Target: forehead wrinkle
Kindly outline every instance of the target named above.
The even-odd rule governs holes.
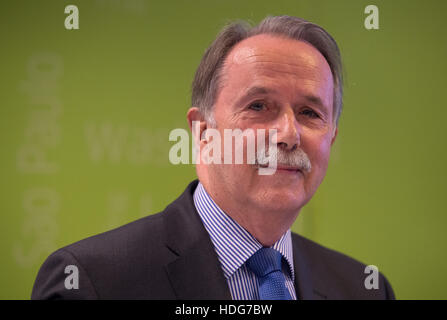
[[[226,69],[227,79],[233,76],[232,72],[234,68],[241,68],[243,69],[248,66],[257,64],[261,66],[256,68],[247,68],[247,74],[251,74],[254,76],[258,77],[258,80],[264,79],[276,82],[280,79],[285,81],[292,82],[297,86],[297,81],[302,81],[298,86],[306,86],[311,83],[316,83],[321,84],[323,79],[330,76],[330,74],[326,73],[319,66],[300,65],[293,63],[273,61],[252,61],[252,62],[239,65],[229,65]]]
[[[256,61],[251,64],[260,64],[262,68],[258,68],[257,71],[261,74],[272,74],[277,73],[290,75],[297,79],[311,80],[316,81],[320,79],[319,75],[325,72],[317,66],[311,65],[302,65],[293,63],[276,61]]]
[[[235,62],[234,60],[228,62],[225,69],[230,70],[234,68],[257,64],[261,66],[261,69],[265,69],[266,71],[279,72],[284,72],[298,75],[303,72],[319,72],[324,73],[323,69],[318,63],[314,63],[313,59],[302,59],[295,57],[291,57],[285,61],[278,60],[272,59],[268,59],[269,57],[264,54],[257,54],[246,57]],[[278,55],[282,58],[284,56]],[[292,68],[295,71],[291,71]]]

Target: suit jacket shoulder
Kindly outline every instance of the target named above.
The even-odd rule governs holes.
[[[31,299],[231,299],[230,295],[213,247],[206,231],[196,211],[191,197],[198,181],[194,181],[177,200],[167,206],[163,212],[140,219],[113,230],[82,240],[58,250],[49,256],[39,270],[31,295]],[[78,271],[79,288],[67,289],[65,282],[68,276],[65,272],[66,266],[75,266]]]
[[[308,298],[315,299],[394,299],[394,293],[388,281],[382,273],[378,273],[378,288],[366,289],[365,282],[370,273],[365,273],[366,265],[346,255],[323,246],[295,233],[292,233],[295,267],[302,270],[297,270],[297,277],[303,282],[307,283],[307,287],[312,287],[312,292],[307,292]]]
[[[162,216],[158,214],[153,216],[146,217],[116,229],[82,240],[58,250],[49,256],[40,269],[32,293],[32,299],[88,299],[143,298],[142,292],[151,297],[144,285],[151,285],[149,278],[163,279],[165,276],[158,265],[164,261],[168,261],[170,257],[170,252],[162,248],[161,244]],[[78,274],[77,278],[79,283],[78,288],[67,289],[65,281],[68,276],[65,272],[66,266],[76,266]],[[166,298],[174,298],[160,287],[157,293]]]

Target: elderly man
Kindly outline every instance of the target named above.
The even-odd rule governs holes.
[[[337,44],[325,29],[294,16],[267,17],[258,26],[251,28],[242,23],[232,24],[223,29],[202,58],[194,79],[192,91],[192,105],[187,114],[188,124],[198,123],[199,158],[209,142],[205,133],[210,127],[224,134],[225,129],[275,130],[276,163],[274,174],[263,175],[258,171],[263,167],[258,163],[228,164],[199,161],[196,167],[198,180],[191,183],[182,195],[162,212],[139,220],[114,230],[75,243],[53,253],[42,266],[33,289],[32,298],[43,299],[286,299],[393,299],[394,295],[388,281],[379,273],[375,287],[365,287],[365,265],[337,252],[330,250],[291,232],[290,228],[303,206],[310,200],[325,176],[331,149],[338,132],[337,126],[342,106],[342,66]],[[77,270],[77,287],[67,286],[67,276],[64,272],[67,265]]]

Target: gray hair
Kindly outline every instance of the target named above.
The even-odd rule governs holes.
[[[241,41],[250,37],[261,34],[269,34],[281,36],[296,40],[305,41],[314,47],[324,56],[330,67],[334,81],[333,110],[334,117],[337,125],[342,110],[343,88],[343,82],[341,56],[336,41],[321,27],[313,23],[297,17],[287,16],[275,16],[273,17],[267,17],[256,26],[252,27],[246,22],[242,21],[229,24],[219,33],[217,37],[211,45],[206,51],[197,69],[192,85],[192,106],[199,108],[205,119],[213,121],[212,112],[218,93],[221,75],[225,60],[232,48]]]

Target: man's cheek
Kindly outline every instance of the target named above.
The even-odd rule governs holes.
[[[317,176],[319,177],[325,174],[328,165],[330,152],[330,141],[322,140],[317,141],[311,141],[308,145],[309,147],[303,150],[308,156],[311,163],[311,171],[310,176],[318,179]]]
[[[325,163],[326,163],[326,167],[329,160],[331,148],[331,140],[329,136],[324,136],[326,137],[322,137],[322,139],[317,140],[314,142],[314,146],[317,146],[316,151],[316,157],[320,162]]]

